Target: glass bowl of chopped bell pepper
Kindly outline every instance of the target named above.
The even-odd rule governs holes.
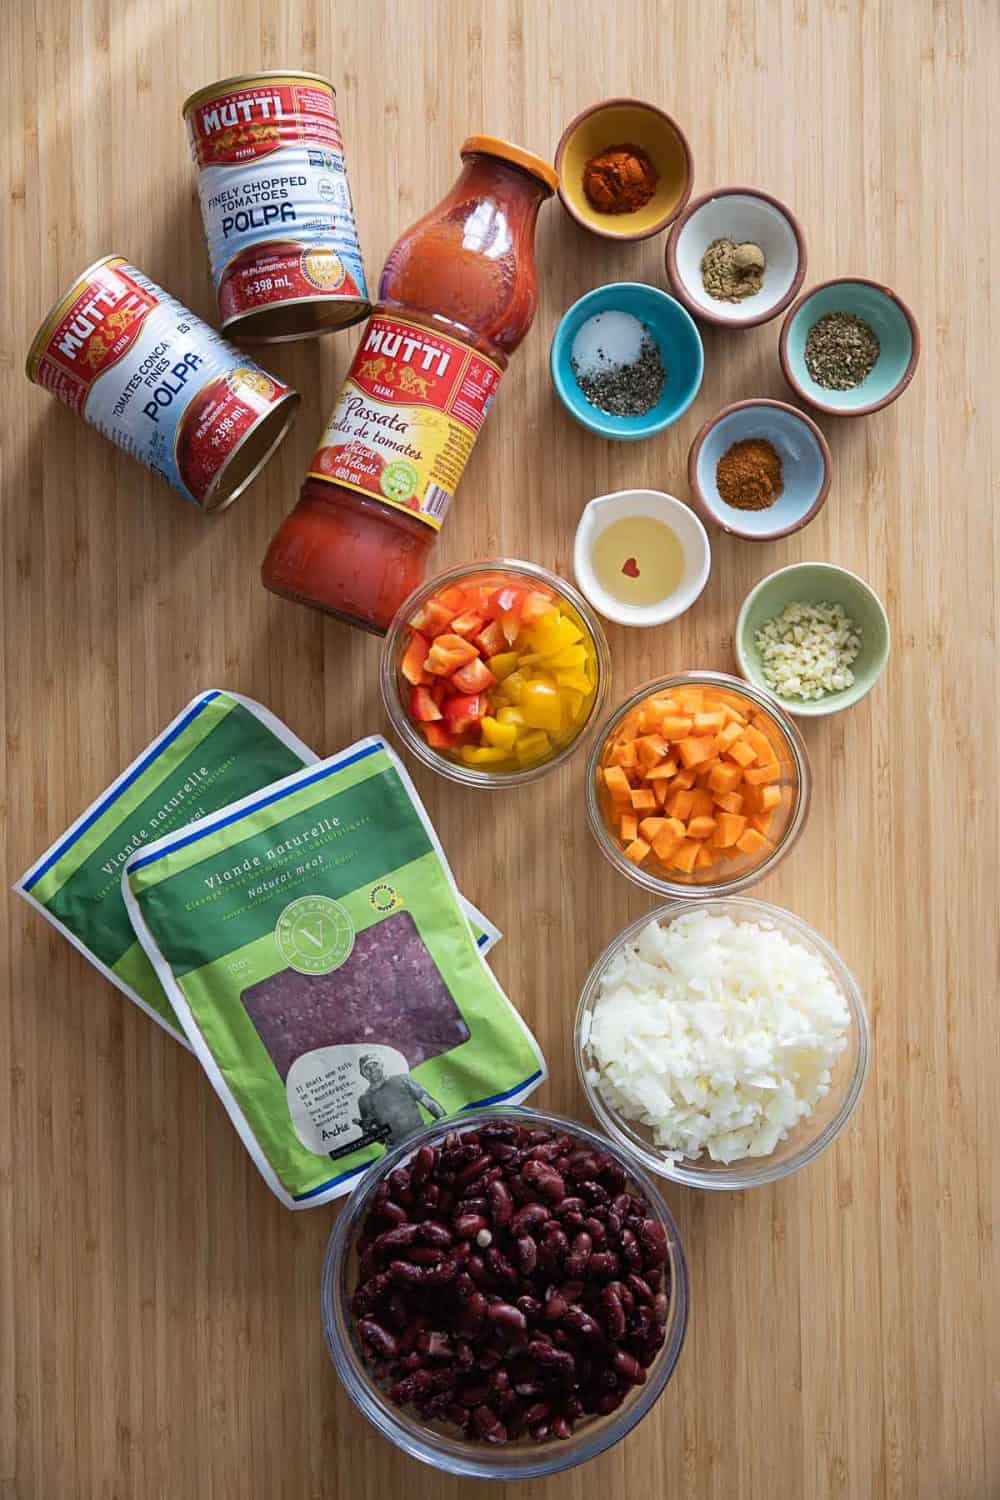
[[[568,583],[543,567],[517,560],[497,559],[454,567],[438,575],[416,590],[400,609],[386,636],[381,661],[381,690],[387,714],[399,738],[425,765],[461,784],[480,787],[510,786],[533,781],[565,761],[599,718],[610,680],[610,655],[601,623],[584,598]]]
[[[601,850],[619,871],[648,890],[667,897],[732,895],[762,880],[790,850],[805,825],[811,797],[811,775],[805,743],[791,718],[768,692],[727,674],[692,671],[650,681],[635,691],[604,723],[591,751],[587,779],[588,819]]]

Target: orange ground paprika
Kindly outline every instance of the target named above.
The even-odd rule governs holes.
[[[584,168],[583,181],[584,192],[592,206],[600,212],[615,214],[633,212],[645,206],[654,195],[659,178],[656,170],[646,153],[636,145],[624,143],[609,147],[588,160]]]

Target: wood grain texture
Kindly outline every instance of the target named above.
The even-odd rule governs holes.
[[[296,65],[335,79],[367,264],[373,279],[393,238],[449,186],[463,135],[484,128],[551,155],[564,122],[594,98],[627,92],[661,102],[685,125],[695,157],[695,185],[757,183],[796,206],[808,237],[809,279],[866,272],[899,288],[924,331],[923,364],[903,401],[866,421],[822,420],[836,463],[830,502],[804,534],[759,547],[714,535],[714,574],[697,608],[675,625],[646,633],[611,628],[616,696],[666,669],[729,666],[735,611],[752,582],[786,561],[827,557],[867,576],[889,606],[895,647],[884,683],[854,712],[805,727],[816,779],[812,817],[798,849],[758,893],[798,912],[837,945],[866,990],[874,1031],[874,1064],[861,1108],[838,1146],[796,1180],[740,1196],[668,1192],[690,1253],[693,1311],[687,1344],[669,1392],[639,1431],[590,1468],[524,1489],[533,1496],[800,1500],[981,1500],[1000,1494],[998,1275],[998,695],[997,644],[1000,34],[997,0],[634,0],[625,8],[584,0],[226,0],[203,6],[189,0],[6,0],[0,19],[3,130],[2,303],[3,870],[13,880],[199,688],[227,685],[262,700],[323,752],[379,727],[375,642],[265,594],[256,573],[270,534],[291,503],[358,334],[281,348],[264,358],[305,396],[296,429],[260,483],[217,522],[209,524],[22,378],[22,357],[41,314],[73,276],[100,254],[119,250],[207,318],[213,298],[179,105],[193,87],[239,70]],[[0,1489],[2,1500],[295,1500],[458,1497],[460,1486],[404,1459],[371,1432],[340,1390],[321,1339],[316,1291],[331,1211],[290,1215],[269,1195],[192,1058],[122,998],[26,906],[10,896],[0,1022]],[[510,553],[569,572],[574,522],[592,494],[634,483],[686,493],[686,450],[700,423],[728,399],[783,394],[775,323],[743,335],[705,329],[706,378],[696,405],[669,433],[644,445],[611,445],[581,432],[556,404],[547,375],[547,342],[562,309],[606,279],[663,280],[663,239],[618,248],[580,232],[554,203],[540,220],[541,309],[470,464],[437,560]],[[461,885],[506,931],[495,970],[543,1042],[553,1075],[537,1102],[581,1114],[569,1039],[578,987],[600,947],[649,903],[604,865],[584,826],[581,757],[540,785],[502,797],[479,796],[416,773]]]

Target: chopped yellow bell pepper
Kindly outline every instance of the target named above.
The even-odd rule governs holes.
[[[553,732],[558,732],[562,722],[562,700],[558,686],[540,679],[533,679],[526,683],[521,694],[519,705],[524,716],[525,722],[531,728]]]
[[[500,724],[521,727],[525,725],[524,715],[519,708],[514,706],[503,706],[498,710],[496,717]]]
[[[460,751],[461,757],[467,764],[475,766],[501,763],[507,759],[508,751],[499,747],[463,745]]]
[[[517,652],[504,652],[489,658],[487,664],[490,670],[497,679],[501,681],[510,676],[517,668],[519,664],[519,657]]]
[[[556,669],[555,678],[558,686],[586,696],[590,694],[592,690],[591,683],[581,669],[577,668]]]
[[[565,616],[550,617],[546,615],[537,625],[526,632],[526,640],[532,651],[542,656],[552,656],[582,640],[582,632]]]
[[[517,725],[512,723],[502,723],[497,718],[487,715],[482,718],[481,723],[482,736],[487,745],[509,751],[514,745],[517,735]]]
[[[504,679],[503,686],[504,694],[513,704],[519,704],[527,680],[521,671],[517,670]]]
[[[551,745],[548,735],[539,730],[520,736],[515,748],[515,753],[519,762],[523,765],[541,759],[549,752]]]
[[[559,669],[582,668],[587,660],[587,652],[585,646],[577,644],[565,648],[551,657],[551,664],[553,668]]]

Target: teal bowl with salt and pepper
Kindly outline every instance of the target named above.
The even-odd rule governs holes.
[[[864,278],[844,278],[821,283],[798,297],[785,316],[780,335],[779,356],[785,378],[796,395],[817,410],[831,415],[860,416],[874,412],[894,402],[905,390],[915,374],[920,352],[920,334],[915,318],[902,299],[888,287]],[[867,323],[878,339],[879,353],[871,370],[860,384],[848,390],[829,389],[813,380],[806,363],[806,341],[813,326],[829,313],[849,313]]]
[[[550,351],[550,373],[556,392],[571,415],[585,428],[606,438],[628,441],[644,439],[669,427],[690,407],[700,388],[705,367],[702,340],[694,320],[675,298],[655,287],[641,283],[612,283],[587,293],[569,308],[556,328]],[[621,416],[608,413],[588,400],[578,383],[572,363],[573,343],[582,326],[598,314],[613,311],[629,314],[641,322],[655,344],[664,369],[663,386],[656,404],[640,416]]]

